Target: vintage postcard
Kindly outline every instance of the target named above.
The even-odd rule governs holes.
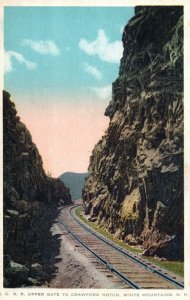
[[[110,0],[98,1],[5,0],[1,5],[1,68],[2,72],[1,133],[1,264],[0,298],[5,299],[27,298],[34,299],[149,299],[189,299],[190,293],[189,216],[190,212],[189,195],[189,133],[189,71],[188,48],[190,37],[189,1],[148,1]]]

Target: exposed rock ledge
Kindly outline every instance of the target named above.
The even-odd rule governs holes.
[[[43,169],[42,160],[29,132],[24,124],[20,122],[14,103],[10,99],[10,94],[4,91],[3,96],[3,163],[4,167],[3,171],[4,187],[4,272],[5,279],[4,287],[16,287],[24,285],[38,285],[49,278],[55,271],[53,265],[54,255],[60,250],[55,240],[52,242],[52,237],[49,231],[53,221],[57,214],[57,208],[59,204],[63,205],[71,203],[71,198],[68,190],[60,180],[47,177]],[[53,250],[50,246],[52,243],[55,245]],[[51,254],[47,251],[51,248]]]
[[[110,232],[129,243],[134,244],[142,244],[146,255],[157,255],[172,259],[183,259],[183,176],[183,8],[170,6],[154,7],[136,7],[134,16],[125,27],[122,38],[124,50],[120,66],[119,76],[113,84],[112,99],[105,113],[111,120],[106,134],[95,147],[91,156],[89,170],[91,174],[86,182],[83,192],[84,208],[86,214]]]

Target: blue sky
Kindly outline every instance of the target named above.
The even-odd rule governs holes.
[[[123,28],[134,14],[134,9],[126,7],[5,7],[4,16],[4,45],[5,49],[4,64],[5,68],[4,87],[12,96],[17,108],[18,114],[29,129],[43,159],[45,170],[56,177],[66,171],[81,172],[86,172],[88,167],[90,155],[94,146],[102,136],[108,126],[109,118],[104,116],[104,112],[111,98],[111,91],[112,83],[118,77],[120,60],[122,56],[123,48],[121,40]]]
[[[119,58],[117,53],[112,55],[110,53],[115,46],[115,52],[121,52],[121,39],[123,27],[134,14],[134,9],[125,7],[16,7],[6,7],[4,16],[5,20],[5,34],[4,45],[10,59],[7,68],[5,79],[5,88],[16,94],[31,93],[46,93],[48,86],[49,92],[53,95],[60,94],[73,95],[73,93],[83,93],[93,91],[93,87],[108,87],[117,76],[119,67]]]

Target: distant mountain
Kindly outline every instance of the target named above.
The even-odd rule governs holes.
[[[89,174],[87,173],[83,173],[65,172],[67,173],[63,173],[59,178],[60,180],[64,182],[65,186],[69,188],[72,199],[73,200],[81,199],[82,197],[82,189],[84,185],[85,179]]]

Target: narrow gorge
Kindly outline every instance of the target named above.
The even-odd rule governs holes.
[[[59,179],[52,179],[45,174],[41,157],[36,146],[33,142],[30,133],[17,114],[14,102],[11,101],[9,92],[3,91],[3,163],[4,167],[3,171],[4,189],[4,255],[4,287],[14,287],[39,285],[46,280],[50,279],[56,270],[54,265],[55,261],[55,257],[59,254],[59,242],[55,235],[54,238],[49,231],[58,213],[58,207],[72,203],[69,191]]]
[[[150,256],[155,255],[169,259],[178,260],[183,260],[184,230],[183,167],[183,7],[135,7],[135,15],[125,27],[122,39],[124,50],[120,65],[119,76],[112,85],[112,98],[105,112],[110,119],[109,127],[103,137],[96,145],[90,159],[89,171],[90,175],[86,181],[83,191],[83,209],[89,219],[131,245],[142,246],[145,255]]]
[[[100,6],[80,7],[63,5],[59,7],[5,7],[5,69],[3,99],[3,260],[4,288],[32,288],[35,297],[37,289],[48,288],[47,296],[53,295],[50,289],[122,289],[158,289],[169,289],[175,293],[176,288],[184,291],[184,225],[184,116],[183,97],[184,93],[183,12],[185,6],[170,6],[104,7]],[[36,22],[32,28],[30,21],[33,17]],[[34,36],[39,37],[39,27],[41,39],[33,40]],[[58,292],[59,296],[65,297],[66,293]],[[9,25],[15,24],[14,30]],[[47,40],[47,27],[49,36]]]

